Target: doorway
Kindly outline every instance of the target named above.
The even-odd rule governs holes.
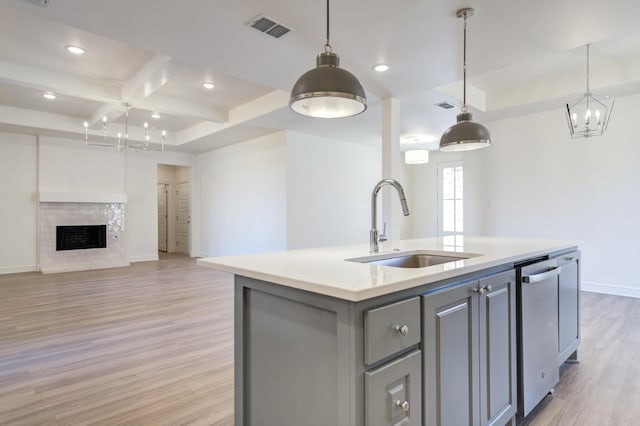
[[[158,200],[158,251],[168,253],[178,253],[190,255],[191,249],[191,167],[158,164],[157,196]]]

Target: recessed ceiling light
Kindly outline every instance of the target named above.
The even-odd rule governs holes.
[[[46,99],[50,100],[54,100],[56,99],[56,95],[54,93],[50,92],[44,92],[42,96]]]
[[[72,45],[67,45],[65,48],[67,51],[75,55],[81,55],[85,53],[85,49],[81,47]]]
[[[203,82],[202,85],[205,89],[210,90],[214,88],[215,86],[216,85],[212,82]]]
[[[155,112],[150,116],[154,119],[158,119],[160,118],[160,114],[157,112]]]
[[[375,71],[380,72],[385,72],[389,70],[390,69],[390,65],[382,63],[380,64],[376,64],[373,68]]]

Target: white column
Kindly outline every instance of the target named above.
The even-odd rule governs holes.
[[[394,98],[387,98],[382,101],[382,178],[392,178],[398,180],[403,186],[411,212],[411,188],[410,175],[403,160],[403,154],[400,149],[400,105],[398,100]],[[398,195],[393,188],[387,186],[381,190],[382,202],[382,208],[378,228],[382,232],[383,222],[387,222],[387,235],[390,240],[411,238],[411,216],[406,217],[403,215]]]

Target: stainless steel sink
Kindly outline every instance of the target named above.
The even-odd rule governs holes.
[[[387,266],[403,268],[422,268],[452,262],[463,260],[478,256],[478,254],[462,254],[454,253],[456,255],[427,253],[408,253],[398,253],[394,255],[380,256],[372,256],[360,258],[346,259],[350,261],[375,265]]]

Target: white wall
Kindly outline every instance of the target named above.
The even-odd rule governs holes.
[[[196,155],[165,151],[148,153],[134,152],[117,153],[113,149],[86,146],[82,141],[40,136],[39,141],[33,136],[8,133],[0,133],[0,175],[4,181],[1,191],[3,205],[0,211],[0,224],[4,241],[12,241],[12,245],[4,244],[0,250],[0,273],[36,270],[38,248],[37,225],[38,191],[65,192],[125,193],[129,196],[125,209],[125,248],[128,261],[157,260],[157,200],[156,187],[158,162],[191,168],[191,174],[197,174]],[[199,242],[199,185],[192,182],[192,247],[197,253]]]
[[[157,260],[157,193],[156,189],[159,163],[183,166],[195,166],[196,159],[195,155],[168,151],[162,152],[140,152],[132,151],[118,152],[111,148],[86,146],[81,141],[57,138],[41,137],[39,146],[40,152],[39,181],[40,191],[127,193],[127,202],[125,208],[125,230],[124,237],[127,260],[131,262]],[[197,234],[198,217],[192,218],[192,230]],[[192,199],[192,206],[198,202],[198,191]],[[198,242],[197,238],[192,243],[192,247],[197,247]]]
[[[430,153],[430,160],[428,164],[414,165],[410,166],[412,173],[412,194],[409,204],[412,209],[413,223],[413,238],[420,238],[429,237],[438,235],[438,207],[437,203],[438,191],[438,178],[437,174],[438,164],[454,161],[463,161],[464,177],[463,187],[464,193],[464,231],[466,235],[481,235],[485,233],[485,206],[486,202],[485,185],[485,169],[483,151],[474,151],[462,153],[450,153],[434,151]]]
[[[116,153],[108,149],[83,146],[81,141],[42,137],[39,144],[34,136],[0,133],[0,174],[3,178],[1,219],[2,235],[13,244],[0,248],[0,273],[35,269],[37,248],[37,191],[126,192],[126,244],[129,261],[150,260],[157,257],[157,207],[156,190],[158,163],[192,167],[192,254],[212,256],[368,241],[371,188],[380,177],[380,148],[286,132],[281,132],[196,156],[179,153]],[[635,262],[640,228],[634,223],[640,212],[636,186],[640,179],[640,145],[636,131],[634,110],[640,95],[618,98],[607,133],[600,138],[570,140],[562,109],[485,123],[493,133],[494,147],[485,150],[460,154],[433,153],[430,164],[410,167],[411,182],[402,183],[413,190],[407,194],[412,216],[414,238],[436,235],[437,162],[463,159],[465,170],[465,233],[470,234],[579,240],[583,253],[583,287],[613,293],[640,296],[640,284],[630,269]]]
[[[371,209],[371,191],[380,178],[381,162],[380,147],[340,141],[292,132],[287,132],[287,245],[288,249],[315,247],[353,243],[368,242],[369,236]]]
[[[613,293],[640,296],[640,282],[633,271],[637,259],[640,230],[636,220],[640,215],[640,199],[638,195],[640,144],[637,129],[637,106],[640,101],[640,94],[617,99],[609,127],[604,136],[571,140],[562,109],[487,123],[494,140],[494,147],[483,151],[485,159],[487,197],[486,234],[517,237],[562,238],[579,240],[583,255],[582,276],[584,288]]]
[[[157,188],[158,178],[158,163],[182,166],[193,166],[190,173],[197,174],[196,157],[191,154],[164,151],[166,152],[128,152],[124,153],[126,182],[125,187],[128,201],[125,208],[126,244],[128,260],[132,262],[154,260],[158,258]],[[199,186],[192,184],[192,237],[191,252],[194,256],[199,250],[199,240],[198,236],[199,228]]]
[[[22,272],[35,270],[37,261],[37,142],[34,136],[0,132],[0,197],[2,205],[0,209],[0,221],[1,233],[3,242],[0,246],[0,273]]]
[[[124,153],[118,153],[113,149],[98,147],[87,146],[80,141],[49,137],[40,137],[39,150],[39,191],[68,192],[121,193],[125,193]]]
[[[205,256],[227,255],[282,250],[286,249],[286,176],[285,131],[272,134],[199,155],[200,185],[202,189],[201,200],[201,240],[200,255]]]

